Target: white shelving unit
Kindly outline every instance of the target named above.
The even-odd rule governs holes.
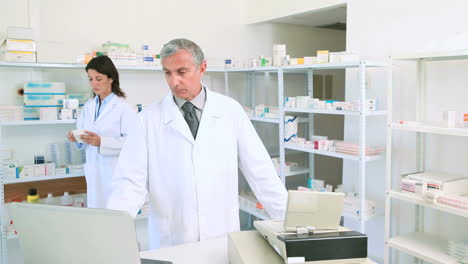
[[[416,120],[407,122],[395,122],[392,117],[392,103],[393,97],[391,79],[389,77],[389,89],[387,95],[387,103],[388,107],[387,120],[387,159],[385,213],[385,229],[384,233],[385,241],[385,245],[384,258],[385,264],[396,263],[392,258],[393,257],[391,249],[404,252],[421,261],[438,264],[453,264],[458,263],[447,252],[447,241],[440,238],[439,234],[432,234],[425,232],[424,221],[425,216],[424,212],[426,208],[430,208],[451,215],[463,218],[468,221],[468,211],[444,205],[436,204],[425,199],[420,195],[410,193],[402,192],[396,189],[396,186],[392,186],[393,181],[393,177],[399,177],[392,170],[391,162],[392,150],[392,134],[396,132],[405,132],[416,133],[415,150],[416,148],[416,171],[424,171],[425,163],[425,158],[426,134],[432,134],[461,137],[468,137],[468,129],[460,128],[450,128],[439,125],[425,123],[424,120],[427,105],[425,101],[426,91],[426,68],[425,63],[431,61],[446,61],[464,59],[468,59],[468,50],[454,50],[452,51],[430,52],[411,54],[407,56],[398,56],[393,58],[393,60],[411,61],[416,62],[418,83],[417,91]],[[415,205],[415,233],[403,234],[396,234],[395,230],[392,230],[393,204],[397,201]]]
[[[387,242],[388,246],[402,251],[408,254],[416,257],[425,261],[435,264],[455,264],[458,262],[446,253],[445,249],[447,241],[442,240],[437,236],[432,234],[420,233],[411,233],[409,234],[392,238]]]
[[[367,156],[362,157],[362,156],[346,154],[337,152],[329,151],[317,150],[312,147],[305,147],[296,145],[292,143],[285,143],[284,146],[287,150],[288,149],[305,152],[326,156],[340,158],[345,160],[364,161],[369,162],[367,161],[372,161],[381,159],[382,157],[381,155]]]
[[[3,175],[3,171],[0,169],[0,208],[3,208],[5,204],[5,196],[4,187],[6,184],[10,184],[30,182],[49,180],[69,178],[85,176],[83,173],[75,174],[68,174],[51,176],[37,177],[30,177],[14,179],[7,178]],[[76,123],[76,120],[32,120],[28,121],[18,121],[0,122],[0,144],[3,140],[2,131],[4,127],[23,126],[51,125],[55,126],[58,125],[72,125]],[[2,263],[8,263],[7,241],[18,237],[15,235],[9,235],[7,236],[5,227],[3,223],[0,223],[2,227],[1,228],[1,241],[2,259]],[[0,66],[9,66],[9,63],[0,62]]]
[[[260,72],[265,72],[276,73],[278,81],[278,97],[279,119],[250,118],[253,121],[268,122],[279,124],[279,137],[280,177],[284,184],[286,183],[286,177],[291,176],[291,172],[286,173],[285,170],[286,149],[309,153],[309,168],[304,168],[293,175],[304,174],[309,174],[309,177],[313,178],[314,170],[314,159],[313,155],[316,154],[355,161],[359,163],[359,188],[361,195],[360,211],[365,211],[365,202],[366,198],[365,191],[366,171],[366,164],[371,161],[382,159],[382,155],[374,156],[367,156],[364,154],[366,142],[366,123],[368,117],[384,117],[388,113],[385,111],[367,111],[364,107],[359,111],[320,110],[314,109],[284,108],[284,92],[285,88],[284,79],[284,74],[291,73],[299,73],[306,74],[307,82],[305,89],[308,96],[313,96],[313,75],[314,71],[322,70],[341,69],[349,69],[353,68],[359,70],[359,82],[360,95],[359,100],[364,101],[366,98],[366,69],[370,67],[386,67],[385,63],[376,63],[361,61],[353,63],[334,63],[290,66],[246,68],[240,69],[228,69],[227,72],[243,72],[247,74],[247,85],[249,92],[247,93],[249,105],[253,110],[255,106],[255,90],[253,86],[255,79],[255,73]],[[308,117],[302,119],[308,122],[309,130],[309,136],[313,136],[313,118],[314,114],[322,114],[352,116],[359,118],[359,133],[360,155],[349,155],[336,152],[315,150],[315,149],[284,142],[284,121],[286,113],[290,115],[296,113],[303,113],[308,114]],[[361,232],[365,232],[365,223],[366,219],[359,218]],[[228,79],[225,85],[229,85]],[[229,77],[226,73],[226,79]]]
[[[49,180],[62,179],[69,178],[80,177],[84,176],[84,173],[79,173],[75,174],[64,174],[52,176],[32,177],[27,177],[15,179],[5,179],[3,183],[4,184],[11,184],[29,182],[44,181]]]
[[[254,117],[250,117],[250,120],[253,121],[261,122],[272,123],[279,124],[279,119],[269,118]]]
[[[364,114],[358,111],[350,111],[330,110],[311,109],[293,108],[284,108],[285,113],[286,112],[299,113],[320,114],[341,115],[358,116]],[[373,111],[365,113],[366,116],[381,116],[386,115],[386,111]]]

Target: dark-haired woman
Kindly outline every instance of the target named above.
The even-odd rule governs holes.
[[[125,100],[125,94],[120,88],[118,71],[108,56],[98,56],[90,61],[86,67],[86,71],[95,97],[86,102],[77,121],[77,130],[85,130],[85,135],[80,136],[84,143],[76,143],[77,147],[81,149],[86,148],[86,163],[84,166],[87,185],[87,199],[88,207],[93,208],[105,208],[109,196],[111,192],[112,182],[112,177],[118,158],[121,149],[127,136],[135,126],[136,122],[136,112],[132,108]],[[67,135],[70,142],[76,142],[71,130]]]

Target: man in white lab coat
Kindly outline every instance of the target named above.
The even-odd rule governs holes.
[[[238,177],[238,167],[242,171],[256,196],[273,219],[283,219],[286,207],[287,193],[278,176],[268,153],[241,105],[233,99],[211,91],[200,81],[207,67],[202,50],[194,42],[184,39],[176,39],[165,44],[161,51],[162,65],[166,80],[171,90],[161,101],[153,104],[139,114],[136,132],[130,135],[121,152],[114,179],[112,195],[108,203],[107,208],[127,211],[132,215],[136,215],[149,192],[150,210],[148,221],[150,248],[165,247],[223,236],[228,232],[239,231]]]

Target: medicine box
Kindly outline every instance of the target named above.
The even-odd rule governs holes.
[[[41,107],[40,109],[39,107],[40,119],[41,120],[58,120],[58,113],[57,108],[53,107]]]
[[[46,176],[46,169],[45,164],[35,164],[34,167],[34,176],[37,177],[42,177]]]
[[[55,170],[55,174],[58,175],[63,175],[68,174],[68,168],[56,168]]]
[[[12,179],[13,179],[17,178],[16,167],[17,169],[16,163],[12,162],[13,163],[6,163],[0,164],[0,170],[4,171],[3,172],[3,175],[5,175],[5,178]]]
[[[327,50],[318,50],[317,53],[317,63],[328,63],[329,61],[329,51]]]
[[[22,121],[24,117],[23,110],[23,106],[8,106],[2,105],[4,106],[0,106],[0,121]]]
[[[22,27],[8,27],[7,30],[7,38],[16,39],[30,40],[34,39],[34,33],[32,28]]]
[[[36,53],[31,51],[12,51],[0,48],[0,60],[4,61],[17,62],[36,62]]]
[[[63,105],[63,101],[65,98],[65,94],[49,94],[37,93],[31,94],[25,93],[24,96],[24,105],[27,106],[38,106],[55,107],[59,107]]]
[[[75,109],[60,109],[60,116],[59,114],[60,120],[72,120],[73,118],[73,110]]]
[[[27,94],[37,93],[56,94],[61,94],[65,95],[66,89],[65,83],[61,82],[27,82],[25,83],[24,84],[24,93]]]
[[[53,162],[48,162],[46,163],[45,164],[45,172],[46,176],[55,176],[56,174],[56,170],[55,163]]]
[[[40,118],[40,108],[42,107],[37,107],[25,106],[23,110],[24,118],[24,120],[39,120]],[[60,108],[61,107],[49,107],[47,108],[52,108],[56,110],[58,112]]]
[[[420,173],[408,174],[402,176],[401,186],[401,190],[403,191],[422,194],[428,191],[435,191],[433,190],[441,191],[448,194],[465,194],[468,189],[468,179],[466,176],[456,175],[449,175],[444,173],[432,172],[418,172]]]
[[[33,177],[34,175],[34,165],[23,165],[25,166],[20,166],[16,167],[16,178]]]
[[[31,40],[17,39],[6,39],[6,50],[11,51],[27,51],[36,52],[36,45],[35,41]]]

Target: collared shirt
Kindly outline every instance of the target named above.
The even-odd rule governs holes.
[[[95,100],[96,106],[95,116],[94,120],[96,121],[106,106],[115,95],[116,94],[112,93],[105,98],[101,102],[99,96],[96,96],[94,100]]]
[[[200,93],[194,98],[190,101],[195,107],[195,110],[198,121],[200,121],[205,104],[206,100],[206,89],[204,85],[202,85],[202,88]],[[188,101],[187,100],[173,96],[175,102],[184,117],[185,113],[182,109],[183,104]]]

